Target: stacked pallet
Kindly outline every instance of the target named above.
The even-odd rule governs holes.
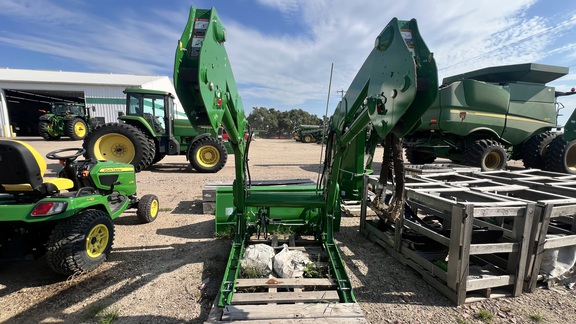
[[[405,217],[392,224],[367,215],[368,205],[363,199],[361,219],[361,233],[384,248],[399,261],[419,272],[427,282],[440,291],[458,305],[480,299],[519,295],[534,290],[538,281],[545,278],[540,274],[543,253],[550,249],[576,245],[576,198],[576,182],[570,182],[575,178],[564,174],[547,173],[538,170],[502,171],[492,173],[464,170],[448,170],[439,173],[425,172],[406,177],[407,199],[407,211]],[[375,178],[366,175],[365,184],[378,182]]]

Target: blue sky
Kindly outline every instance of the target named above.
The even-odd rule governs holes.
[[[331,63],[335,66],[330,99],[329,116],[341,95],[337,91],[346,89],[372,48],[374,39],[393,16],[405,20],[416,18],[422,35],[436,59],[440,78],[488,66],[532,62],[570,67],[570,74],[552,83],[559,91],[567,91],[576,84],[576,2],[561,0],[483,0],[473,1],[451,0],[432,1],[348,0],[207,0],[190,2],[181,0],[99,1],[65,0],[0,0],[0,67],[19,69],[37,69],[94,72],[167,75],[171,77],[175,47],[186,22],[190,5],[200,8],[215,7],[228,33],[227,49],[247,114],[256,106],[284,110],[300,108],[321,116],[325,112]],[[562,98],[564,119],[576,106],[576,96]]]

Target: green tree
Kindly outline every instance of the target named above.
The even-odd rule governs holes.
[[[254,107],[253,110],[247,118],[253,130],[257,130],[260,137],[268,137],[268,138],[281,136],[285,137],[289,137],[294,127],[301,125],[322,125],[322,119],[301,109],[294,109],[287,111],[280,111],[273,108],[258,107]]]

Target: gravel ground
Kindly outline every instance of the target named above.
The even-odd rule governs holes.
[[[113,251],[108,261],[96,271],[67,278],[53,274],[43,259],[0,262],[0,323],[97,323],[99,316],[105,313],[119,315],[113,323],[200,323],[206,320],[219,286],[226,263],[230,244],[229,240],[213,238],[213,215],[204,215],[202,211],[201,193],[206,181],[231,181],[234,177],[233,155],[223,170],[216,174],[200,174],[190,169],[184,156],[168,156],[152,169],[137,173],[138,194],[154,193],[160,198],[160,216],[154,223],[140,225],[133,210],[115,220],[116,236]],[[535,292],[514,298],[492,299],[456,307],[445,297],[429,285],[414,271],[400,264],[382,249],[359,234],[359,217],[343,218],[341,231],[336,236],[354,288],[355,295],[369,323],[529,323],[538,321],[548,323],[576,323],[576,291],[562,288],[551,290],[540,288]],[[309,178],[316,181],[321,149],[321,145],[297,143],[291,140],[271,140],[257,139],[251,146],[250,160],[252,179],[257,180]],[[39,138],[21,138],[38,149],[43,155],[55,149],[81,146],[79,141],[46,142]],[[483,321],[477,317],[482,310],[487,310],[493,319]],[[54,176],[59,165],[49,160],[49,176]]]

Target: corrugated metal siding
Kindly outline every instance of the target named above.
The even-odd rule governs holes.
[[[119,111],[125,112],[125,95],[123,91],[126,87],[102,86],[84,86],[83,89],[85,94],[86,102],[88,107],[95,106],[96,110],[94,113],[94,117],[104,117],[106,122],[116,122]],[[96,101],[100,98],[111,98],[118,99],[122,104],[96,103],[91,103],[91,101]],[[140,85],[132,85],[136,87]]]

